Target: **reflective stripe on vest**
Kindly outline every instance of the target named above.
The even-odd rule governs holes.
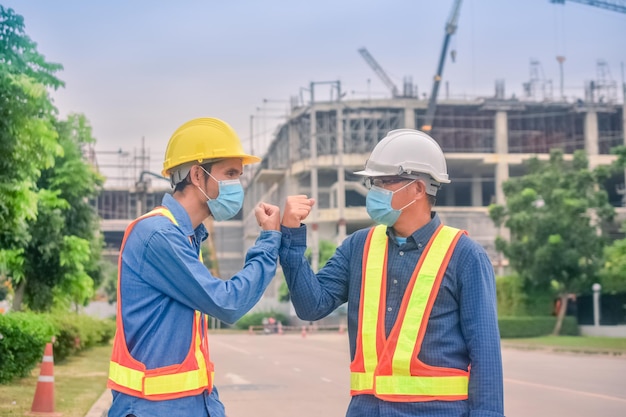
[[[370,394],[388,401],[421,401],[466,399],[468,394],[469,373],[460,369],[428,366],[417,359],[427,325],[429,316],[450,258],[458,240],[464,231],[441,225],[429,242],[415,269],[405,292],[397,320],[386,340],[384,322],[386,307],[387,238],[385,226],[377,226],[369,233],[364,252],[363,274],[357,346],[354,360],[351,366],[351,395]]]
[[[152,400],[163,400],[179,398],[199,394],[206,390],[211,391],[213,384],[213,365],[209,358],[207,335],[208,329],[208,317],[198,311],[194,312],[191,344],[188,352],[182,363],[148,370],[145,365],[132,357],[126,343],[121,312],[121,294],[119,272],[118,275],[118,284],[117,328],[110,365],[108,387],[112,389],[129,395]],[[127,229],[121,247],[118,268],[121,273],[121,254],[125,245],[126,239],[137,222],[144,218],[156,215],[162,215],[166,217],[176,225],[178,225],[170,211],[163,207],[159,207],[133,221]]]

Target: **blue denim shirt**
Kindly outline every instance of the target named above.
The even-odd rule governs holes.
[[[209,236],[203,224],[194,230],[187,212],[171,195],[165,194],[162,204],[170,210],[179,225],[175,226],[166,216],[155,216],[144,219],[137,223],[127,239],[121,258],[121,306],[125,336],[131,355],[146,365],[148,369],[170,365],[182,362],[188,352],[191,341],[193,314],[197,310],[228,323],[234,323],[257,303],[276,272],[280,233],[276,231],[262,231],[255,245],[247,252],[243,269],[227,281],[213,276],[198,258],[201,242]],[[224,409],[215,386],[211,393],[165,401],[149,401],[113,391],[113,402],[109,412],[109,417],[121,417],[132,413],[138,417],[168,416],[205,417],[225,417]],[[216,373],[221,371],[216,363]]]
[[[471,365],[468,401],[387,402],[370,395],[360,395],[352,397],[347,413],[347,417],[390,417],[411,416],[436,417],[503,417],[503,378],[496,301],[494,272],[490,261],[483,248],[464,234],[459,240],[444,276],[429,319],[419,358],[428,365],[466,370]],[[324,267],[315,275],[304,256],[306,248],[306,226],[298,228],[283,228],[280,261],[290,292],[291,299],[299,317],[304,320],[317,320],[326,316],[343,303],[348,302],[348,327],[351,358],[354,359],[361,289],[363,252],[368,230],[362,229],[347,237]],[[416,265],[426,245],[441,222],[435,213],[430,222],[412,234],[403,245],[398,245],[390,229],[386,232],[389,236],[385,328],[388,336],[396,320],[404,293]]]

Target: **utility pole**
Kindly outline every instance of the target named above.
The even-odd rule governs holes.
[[[337,239],[339,244],[345,239],[346,235],[345,203],[345,171],[343,158],[344,150],[343,107],[341,101],[341,85],[339,81],[337,83],[338,96],[337,101],[337,124],[336,128],[337,134],[337,156],[338,160],[337,169],[337,196],[338,218],[338,234]]]
[[[556,57],[556,58],[559,64],[560,72],[560,96],[562,101],[566,101],[564,93],[564,78],[563,63],[565,60],[565,56],[560,55]]]
[[[312,256],[311,263],[311,267],[314,272],[317,272],[319,268],[319,229],[318,231],[319,213],[318,208],[319,202],[317,149],[316,112],[314,91],[315,83],[311,81],[310,86],[310,159],[311,163],[310,178],[311,191],[312,197],[315,201],[311,211],[311,250]]]

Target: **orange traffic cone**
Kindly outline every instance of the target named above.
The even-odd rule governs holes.
[[[54,394],[53,353],[52,343],[47,343],[45,349],[40,369],[40,372],[34,398],[30,412],[27,412],[26,415],[37,416],[60,416],[63,414],[54,412]]]

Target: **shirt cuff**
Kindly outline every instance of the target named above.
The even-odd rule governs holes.
[[[281,225],[282,239],[282,246],[287,248],[292,247],[298,246],[302,246],[306,247],[306,240],[307,230],[305,225],[301,223],[300,227],[294,228],[289,228]]]
[[[469,415],[468,417],[504,417],[504,414],[499,413],[497,412],[486,410],[470,410]]]

